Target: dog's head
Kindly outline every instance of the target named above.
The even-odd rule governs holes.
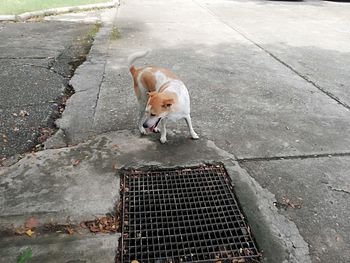
[[[152,131],[156,128],[162,118],[166,117],[172,110],[172,107],[175,102],[175,99],[173,94],[164,92],[164,93],[153,92],[149,92],[149,97],[145,111],[145,120],[143,124],[143,128],[148,128]]]

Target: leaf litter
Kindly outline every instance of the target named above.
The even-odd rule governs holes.
[[[81,223],[81,227],[87,228],[93,233],[113,233],[118,232],[120,231],[121,223],[121,216],[120,218],[121,210],[121,202],[119,202],[116,208],[116,211],[114,215],[110,214],[102,217],[100,217],[92,221],[88,221],[84,222]]]

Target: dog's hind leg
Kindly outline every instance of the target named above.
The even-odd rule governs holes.
[[[190,115],[187,115],[185,118],[185,120],[188,126],[190,134],[193,140],[194,139],[199,139],[199,137],[195,131],[194,130],[192,126],[191,118]]]

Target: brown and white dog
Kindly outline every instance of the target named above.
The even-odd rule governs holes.
[[[160,134],[161,132],[160,142],[163,143],[167,142],[166,135],[166,123],[168,119],[174,121],[181,119],[185,119],[189,129],[192,138],[197,139],[199,138],[192,126],[190,114],[190,100],[188,90],[182,81],[173,73],[167,69],[156,67],[149,67],[135,68],[133,64],[138,59],[144,57],[148,54],[148,51],[134,53],[128,57],[128,62],[130,71],[133,78],[134,86],[134,90],[140,106],[139,127],[141,134],[146,134],[147,127],[152,132],[159,132],[158,125],[160,123]]]

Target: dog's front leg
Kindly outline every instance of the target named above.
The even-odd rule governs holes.
[[[143,135],[147,134],[147,133],[144,127],[143,126],[145,112],[144,110],[145,108],[141,106],[140,108],[139,117],[139,122],[138,127],[141,134]]]
[[[185,118],[185,120],[188,126],[190,134],[193,140],[194,139],[199,139],[199,137],[194,130],[192,126],[191,118],[190,115],[187,115]]]
[[[161,126],[160,132],[161,134],[160,141],[161,143],[165,143],[167,141],[166,136],[166,125],[167,119],[165,118],[163,119],[162,119],[160,124]]]

